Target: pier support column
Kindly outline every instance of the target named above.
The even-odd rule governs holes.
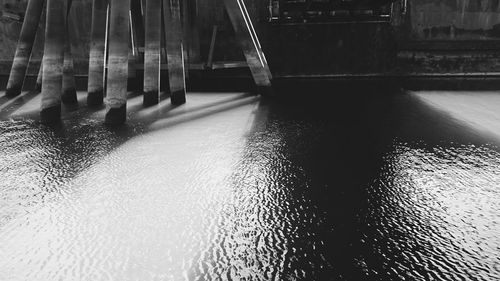
[[[42,60],[40,64],[39,71],[38,73],[36,82],[35,87],[35,91],[37,92],[41,92],[42,87],[43,71],[43,58],[42,56]]]
[[[130,16],[131,28],[130,26],[132,53],[129,59],[129,90],[140,92],[144,92],[142,88],[144,83],[142,73],[138,70],[136,66],[144,63],[144,59],[145,35],[145,26],[141,0],[130,0]]]
[[[21,92],[25,77],[34,42],[43,8],[44,0],[29,0],[17,46],[6,90],[6,96],[11,97],[18,96]]]
[[[64,50],[65,24],[65,0],[47,0],[46,26],[43,63],[42,93],[41,116],[42,123],[54,123],[60,121],[61,107],[62,81],[63,77]]]
[[[182,30],[180,4],[179,0],[164,0],[163,2],[165,30],[168,69],[171,100],[171,104],[182,104],[186,102],[185,71],[183,49],[183,44],[182,40],[183,36]]]
[[[236,38],[242,49],[254,80],[263,95],[268,95],[272,92],[271,85],[272,76],[263,51],[243,0],[224,0],[225,6],[235,32]]]
[[[105,122],[108,124],[123,124],[126,120],[126,104],[127,90],[129,43],[129,16],[130,0],[111,0],[110,7],[111,11],[110,16],[109,50],[107,88],[106,91],[106,111]]]
[[[74,65],[71,50],[71,45],[69,37],[68,26],[66,27],[66,31],[64,50],[64,59],[63,72],[62,95],[62,102],[65,104],[77,104],[77,96],[75,83],[74,72]]]
[[[199,39],[198,18],[198,9],[197,0],[183,0],[182,14],[183,14],[184,46],[185,52],[187,54],[186,63],[199,63],[201,60],[200,43]]]
[[[87,106],[98,106],[103,103],[104,91],[104,62],[106,46],[106,33],[108,28],[107,25],[107,16],[108,0],[93,0],[92,13],[91,41],[89,59],[88,83]]]
[[[146,0],[146,15],[145,20],[146,24],[145,37],[144,71],[144,93],[143,102],[145,106],[149,105],[158,104],[159,100],[160,82],[159,78],[160,76],[160,64],[161,26],[162,21],[161,18],[161,0]]]

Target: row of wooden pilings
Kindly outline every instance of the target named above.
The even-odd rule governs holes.
[[[181,16],[181,4],[179,0],[93,0],[87,95],[87,106],[92,107],[100,106],[105,102],[106,106],[105,123],[110,124],[123,124],[126,120],[127,84],[129,68],[130,24],[131,1],[145,6],[144,17],[144,62],[143,103],[147,106],[157,104],[159,100],[160,84],[168,82],[161,79],[161,48],[162,34],[165,39],[169,91],[172,104],[182,104],[186,102],[185,62],[184,51],[185,46]],[[65,104],[77,104],[77,97],[68,27],[68,23],[72,0],[46,0],[45,40],[43,58],[37,81],[37,87],[42,96],[40,119],[47,124],[61,121],[61,102]],[[224,0],[226,9],[247,62],[258,88],[266,93],[270,92],[272,76],[253,25],[243,0]],[[29,0],[6,90],[7,97],[15,97],[21,93],[39,22],[44,8],[45,0]]]

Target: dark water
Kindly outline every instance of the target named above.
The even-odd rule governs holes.
[[[499,95],[491,93],[409,93],[351,92],[339,95],[332,88],[315,100],[294,99],[280,103],[263,101],[243,94],[190,94],[187,106],[141,109],[139,96],[130,99],[130,125],[117,129],[103,127],[101,111],[87,113],[82,108],[66,115],[62,126],[48,127],[26,117],[37,110],[37,99],[7,110],[0,127],[0,280],[491,280],[500,280],[500,133]]]

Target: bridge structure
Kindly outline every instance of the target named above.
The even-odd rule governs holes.
[[[144,67],[144,76],[142,88],[144,106],[158,104],[161,85],[167,85],[172,105],[186,103],[186,70],[188,33],[186,26],[186,17],[195,16],[187,11],[190,4],[188,0],[93,0],[88,76],[87,106],[96,107],[106,105],[105,123],[115,125],[126,122],[127,87],[129,75],[137,64],[131,61],[130,52],[141,51],[138,63]],[[45,24],[43,60],[38,75],[36,90],[40,92],[42,97],[40,112],[41,121],[45,123],[55,123],[61,120],[61,104],[71,105],[77,103],[77,97],[68,28],[69,14],[72,0],[29,0],[26,10],[6,90],[6,97],[15,97],[21,94],[37,31],[39,24]],[[222,0],[224,4],[250,71],[260,93],[271,95],[272,75],[253,24],[243,0]],[[162,65],[167,65],[168,77],[163,77],[161,73]],[[46,9],[46,19],[44,23],[39,22],[44,9]]]

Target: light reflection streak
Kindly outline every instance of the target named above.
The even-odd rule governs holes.
[[[80,174],[68,184],[57,187],[62,191],[55,199],[45,203],[34,212],[13,218],[0,230],[0,279],[56,280],[62,278],[78,279],[145,280],[160,278],[171,280],[181,280],[187,278],[197,262],[200,250],[210,248],[210,229],[216,231],[228,200],[232,197],[232,175],[244,149],[245,139],[253,123],[253,112],[258,104],[256,99],[248,99],[234,107],[228,105],[220,110],[209,107],[200,110],[196,114],[206,111],[210,113],[196,119],[186,117],[161,130],[152,122],[150,132],[132,138]],[[227,100],[228,95],[213,95],[207,103],[207,96],[191,97],[190,104],[194,106]],[[189,109],[175,108],[180,112],[185,111],[179,116],[190,116]]]

